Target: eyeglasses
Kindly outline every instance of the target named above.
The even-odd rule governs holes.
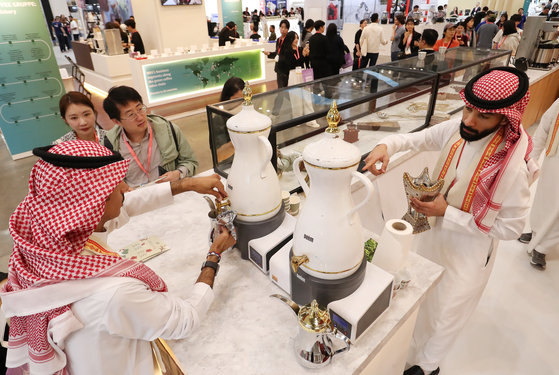
[[[143,115],[147,112],[147,108],[144,104],[139,110],[132,112],[122,117],[121,120],[131,120],[137,117],[137,115]]]

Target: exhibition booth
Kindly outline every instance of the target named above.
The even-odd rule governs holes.
[[[274,60],[266,58],[262,51],[275,51],[275,43],[269,43],[264,41],[240,40],[228,47],[219,47],[216,40],[207,38],[207,44],[179,47],[174,50],[167,48],[161,53],[153,51],[157,55],[149,55],[138,59],[130,58],[127,54],[113,55],[100,54],[87,51],[84,56],[76,54],[77,63],[85,75],[86,83],[104,92],[117,85],[126,85],[136,87],[148,105],[159,105],[182,100],[196,96],[220,92],[226,80],[234,76],[240,77],[253,83],[257,83],[275,80]]]

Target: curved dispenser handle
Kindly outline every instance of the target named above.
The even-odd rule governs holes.
[[[367,190],[367,194],[364,200],[353,208],[349,213],[348,216],[348,220],[350,225],[353,225],[354,222],[353,217],[355,212],[366,204],[369,200],[371,196],[374,189],[372,184],[370,180],[361,173],[354,171],[351,175],[352,177],[356,177],[364,183],[365,187]]]
[[[302,156],[301,156],[294,160],[293,165],[293,170],[297,179],[303,190],[307,198],[310,190],[310,187],[309,187],[301,173],[300,168],[299,166],[301,161],[303,161],[303,160]]]
[[[346,347],[339,349],[332,353],[332,356],[347,351],[351,350],[350,349],[351,342],[349,338],[340,332],[335,328],[334,328],[330,334],[337,338],[341,340],[345,343]]]
[[[273,153],[272,147],[269,141],[266,137],[262,136],[258,136],[258,140],[263,144],[266,150],[266,155],[263,161],[263,163],[260,169],[260,175],[262,179],[266,178],[266,171],[265,173],[266,168],[272,157]]]

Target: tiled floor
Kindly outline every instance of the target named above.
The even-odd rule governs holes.
[[[549,254],[547,270],[543,272],[533,269],[529,264],[529,257],[526,253],[525,246],[516,241],[500,243],[494,270],[484,295],[471,319],[453,347],[451,352],[441,365],[441,375],[550,375],[559,374],[559,356],[556,352],[559,347],[559,251]],[[6,270],[12,242],[7,229],[9,216],[27,193],[27,183],[29,172],[36,158],[32,157],[13,162],[4,143],[0,142],[0,222],[0,270]],[[211,169],[211,157],[208,147],[208,136],[206,114],[202,113],[173,120],[181,128],[194,149],[200,164],[199,171]]]

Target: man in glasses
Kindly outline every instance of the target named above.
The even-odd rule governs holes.
[[[103,103],[104,110],[117,125],[106,136],[105,146],[120,152],[123,157],[133,159],[124,180],[130,187],[137,187],[150,182],[172,182],[195,174],[198,163],[191,147],[179,128],[161,116],[152,114],[148,115],[147,110],[140,95],[135,89],[125,86],[112,87]]]

